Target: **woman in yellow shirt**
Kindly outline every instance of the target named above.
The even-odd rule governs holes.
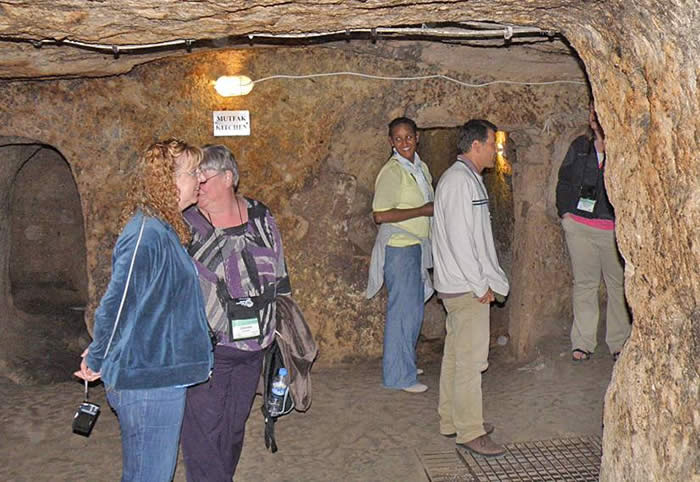
[[[429,169],[416,152],[419,136],[415,122],[405,117],[400,117],[389,123],[389,141],[393,150],[392,155],[377,176],[372,208],[375,222],[381,226],[377,241],[383,249],[383,277],[387,287],[388,295],[383,357],[383,383],[385,387],[416,393],[424,392],[428,387],[418,382],[417,377],[415,348],[423,320],[424,302],[432,293],[432,288],[426,288],[426,268],[431,267],[429,237],[434,195]]]

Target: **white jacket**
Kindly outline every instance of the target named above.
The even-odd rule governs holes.
[[[484,296],[489,287],[496,293],[507,295],[509,290],[509,284],[506,276],[499,264],[493,238],[488,202],[488,195],[481,175],[461,161],[456,161],[442,176],[437,187],[434,205],[434,214],[432,232],[432,241],[434,272],[434,287],[440,293],[454,294],[472,292],[478,297]]]

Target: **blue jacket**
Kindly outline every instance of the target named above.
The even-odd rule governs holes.
[[[112,275],[106,291],[95,314],[94,335],[86,361],[92,371],[101,371],[101,377],[106,385],[118,389],[144,389],[194,384],[208,379],[213,362],[212,348],[209,336],[204,305],[195,265],[183,247],[171,226],[157,218],[144,216],[139,210],[129,221],[120,235],[113,250]],[[114,337],[106,357],[104,355],[113,329],[142,222],[145,217],[144,231],[137,252],[125,301]]]

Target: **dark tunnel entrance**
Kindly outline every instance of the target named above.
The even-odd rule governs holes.
[[[86,248],[82,210],[78,190],[68,162],[58,151],[49,145],[28,142],[14,143],[3,142],[0,147],[0,158],[8,175],[4,181],[8,194],[4,208],[7,217],[6,248],[3,253],[6,258],[3,280],[6,312],[4,345],[11,377],[24,381],[50,382],[69,379],[87,333],[83,317],[87,298]]]
[[[11,241],[9,264],[10,287],[15,307],[29,313],[49,313],[64,309],[80,310],[86,303],[87,291],[85,239],[79,195],[68,164],[59,152],[48,146],[36,145],[18,172],[11,187],[10,208]]]

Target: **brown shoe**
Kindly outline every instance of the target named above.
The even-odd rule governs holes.
[[[486,457],[497,457],[503,455],[505,452],[505,448],[501,445],[497,444],[491,439],[489,435],[483,435],[465,443],[458,443],[457,445],[463,447],[473,453]]]

